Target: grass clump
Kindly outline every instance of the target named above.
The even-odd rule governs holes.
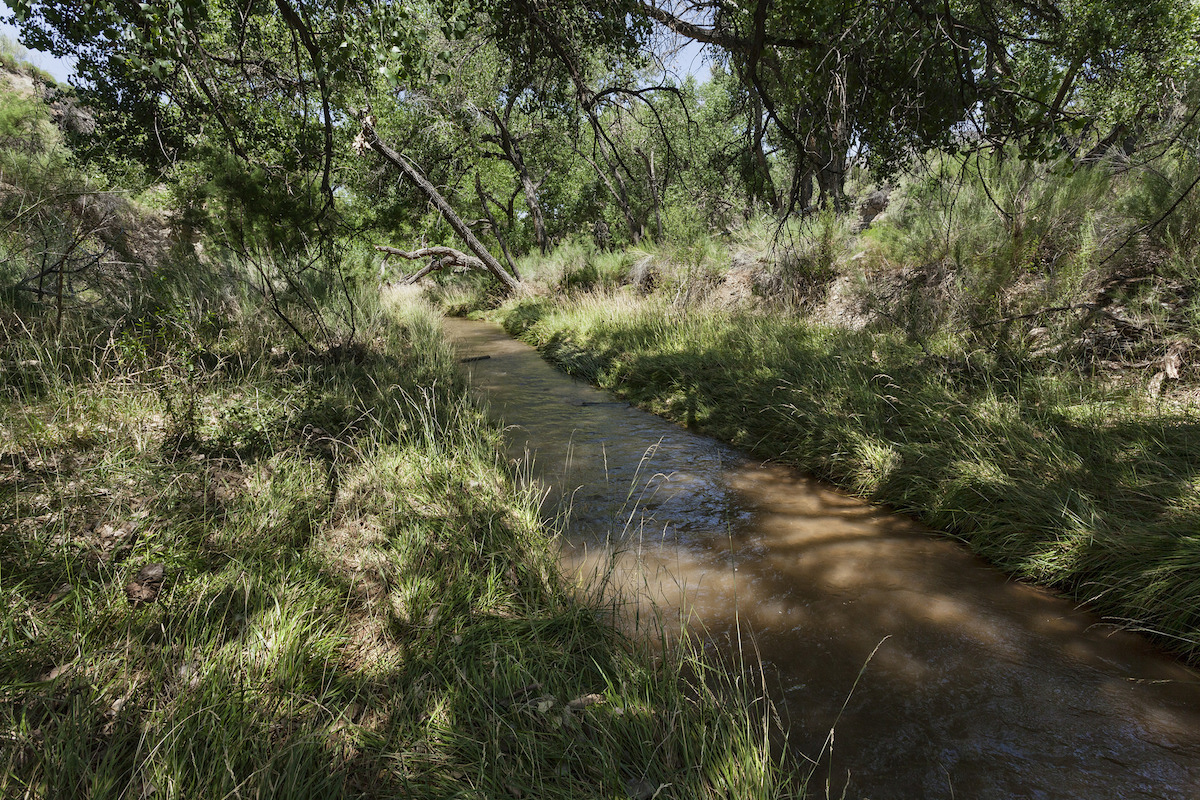
[[[38,797],[650,797],[769,797],[791,791],[748,695],[723,690],[687,652],[656,653],[616,632],[612,607],[581,599],[558,573],[549,534],[497,455],[500,433],[473,404],[428,307],[392,299],[382,305],[360,301],[357,338],[316,352],[255,310],[199,327],[178,323],[93,331],[82,317],[5,329],[15,360],[6,365],[0,435],[0,795]]]
[[[522,276],[531,292],[546,291],[573,294],[599,288],[611,289],[628,282],[630,271],[637,256],[635,252],[615,251],[599,247],[591,238],[575,236],[562,243],[544,258],[533,253],[517,262]]]
[[[1197,204],[1191,191],[1198,167],[1195,158],[1182,149],[1160,153],[1150,166],[1116,152],[1100,160],[1031,162],[1002,153],[937,158],[906,176],[891,194],[891,204],[855,243],[854,265],[842,271],[855,282],[857,298],[876,330],[902,329],[911,340],[928,344],[943,336],[966,341],[960,346],[995,351],[1030,349],[1053,354],[1082,367],[1110,367],[1113,362],[1140,364],[1163,356],[1177,340],[1195,342],[1195,269]]]

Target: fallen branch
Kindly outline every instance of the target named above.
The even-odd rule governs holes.
[[[404,279],[404,284],[414,284],[422,278],[434,271],[446,268],[457,268],[479,270],[486,270],[484,263],[479,259],[452,248],[442,246],[426,247],[411,252],[388,246],[378,245],[374,248],[389,255],[395,255],[410,260],[432,259],[428,265]]]
[[[1052,307],[1028,313],[1004,317],[997,319],[968,325],[967,329],[980,329],[1007,324],[1017,321],[1036,318],[1053,314],[1082,310],[1097,311],[1100,307],[1095,303],[1081,303],[1064,306]]]

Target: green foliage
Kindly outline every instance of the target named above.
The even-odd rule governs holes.
[[[464,5],[355,2],[202,3],[85,3],[73,13],[44,0],[25,0],[14,7],[27,43],[79,57],[81,97],[97,111],[97,132],[75,141],[76,151],[115,180],[168,178],[185,228],[209,228],[240,251],[281,247],[294,255],[321,238],[323,250],[347,226],[390,238],[449,240],[449,233],[420,195],[353,154],[354,121],[370,108],[383,134],[398,142],[468,218],[484,219],[515,256],[567,240],[603,220],[616,244],[633,244],[645,236],[699,241],[711,231],[726,231],[764,211],[810,204],[814,179],[822,202],[841,209],[851,152],[888,171],[931,145],[948,151],[1009,141],[1025,155],[1051,160],[1067,147],[1076,153],[1122,132],[1139,135],[1177,100],[1194,59],[1196,10],[1181,0],[990,6],[921,4],[887,9],[786,1],[754,20],[750,9],[720,9],[713,35],[726,46],[710,84],[659,82],[642,46],[650,28],[644,7],[626,0],[559,6],[479,0]],[[1014,222],[1013,265],[1039,256]],[[741,32],[762,23],[763,46],[749,49]],[[969,121],[983,138],[964,136]]]
[[[251,304],[208,328],[134,329],[72,368],[59,362],[54,341],[27,337],[15,343],[20,355],[37,355],[45,396],[4,395],[0,497],[0,683],[0,794],[92,797],[159,792],[198,798],[250,791],[292,797],[460,797],[465,782],[480,796],[613,797],[635,776],[663,787],[661,797],[779,797],[789,792],[746,689],[711,677],[695,654],[654,651],[615,632],[612,607],[578,597],[556,570],[548,531],[538,520],[536,498],[517,491],[497,452],[500,432],[469,399],[451,351],[426,307],[361,302],[366,344],[316,354]],[[122,589],[152,562],[165,566],[165,580],[155,601],[133,607]],[[81,326],[75,339],[97,338]]]
[[[612,290],[627,281],[630,269],[639,254],[634,251],[617,250],[605,251],[597,248],[592,237],[577,236],[560,245],[544,258],[532,254],[518,262],[526,283],[535,291],[560,292],[569,294],[598,289]]]
[[[0,92],[0,206],[0,247],[4,262],[0,269],[1,305],[10,310],[33,313],[53,305],[60,318],[66,307],[93,306],[108,299],[125,303],[127,309],[144,296],[130,287],[145,278],[144,263],[134,263],[139,224],[149,222],[117,194],[102,191],[105,185],[78,169],[58,130],[51,124],[48,106],[38,95],[5,87]]]
[[[0,97],[0,150],[28,154],[45,149],[45,138],[49,132],[46,125],[48,116],[44,104],[34,97],[25,96],[7,90]]]
[[[877,273],[898,273],[901,269],[917,270],[927,280],[939,272],[948,277],[934,279],[944,287],[943,308],[932,310],[926,302],[890,308],[892,315],[925,317],[970,324],[1078,301],[1090,277],[1130,231],[1134,221],[1118,211],[1112,174],[1104,165],[1072,167],[1069,163],[1039,164],[1012,158],[969,157],[936,159],[928,170],[915,173],[893,196],[892,205],[866,235],[866,268]],[[915,274],[904,279],[915,287]]]
[[[776,299],[790,305],[800,307],[822,299],[829,284],[841,273],[849,237],[849,225],[847,220],[827,210],[780,231],[776,244],[776,277],[780,285]]]
[[[1194,184],[1200,169],[1200,161],[1190,152],[1175,150],[1168,154],[1157,168],[1141,172],[1136,183],[1120,200],[1121,209],[1148,230],[1150,239],[1171,255],[1173,266],[1187,274],[1194,274],[1197,253],[1200,253],[1200,193],[1196,192]]]
[[[1120,164],[1119,156],[1097,163],[1037,163],[1010,157],[935,158],[927,169],[912,172],[892,194],[892,204],[859,240],[858,295],[879,329],[901,328],[919,342],[943,334],[956,338],[963,336],[988,349],[1035,348],[1085,363],[1115,358],[1131,361],[1161,357],[1173,341],[1194,340],[1195,241],[1197,206],[1192,192],[1196,166],[1191,157],[1175,151],[1160,157],[1151,168]]]

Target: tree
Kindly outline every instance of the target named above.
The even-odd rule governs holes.
[[[431,42],[454,42],[474,28],[516,65],[507,90],[518,98],[521,80],[552,64],[566,70],[577,88],[583,86],[583,64],[590,58],[605,69],[636,54],[645,23],[631,22],[632,2],[613,0],[589,3],[530,3],[525,0],[469,0],[463,3],[395,3],[381,0],[177,0],[141,4],[132,0],[90,0],[69,6],[47,0],[21,0],[14,5],[26,42],[51,52],[77,54],[81,95],[104,111],[99,140],[157,167],[207,154],[212,163],[239,164],[245,176],[223,185],[248,200],[243,209],[252,218],[257,209],[270,208],[272,218],[290,208],[289,229],[301,232],[315,230],[321,241],[338,220],[337,190],[359,110],[405,102],[447,76],[440,69],[450,52],[430,47]],[[538,195],[538,178],[529,168],[519,135],[512,132],[512,102],[482,109],[494,130],[494,142],[520,178],[542,248],[547,242]],[[361,130],[368,147],[419,188],[461,238],[464,225],[444,196],[417,180],[418,170],[369,125]],[[137,135],[103,138],[123,125]]]
[[[732,72],[759,100],[793,166],[791,205],[803,204],[815,176],[822,199],[838,203],[849,150],[854,147],[885,173],[926,148],[954,149],[968,143],[997,147],[1014,144],[1026,155],[1042,157],[1085,129],[1102,138],[1101,118],[1110,128],[1139,114],[1135,96],[1144,97],[1183,75],[1194,61],[1197,28],[1195,5],[1187,0],[1095,0],[1076,2],[1009,0],[985,3],[923,0],[836,0],[758,0],[745,6],[718,0],[672,4],[646,0],[643,13],[681,35],[722,47]]]

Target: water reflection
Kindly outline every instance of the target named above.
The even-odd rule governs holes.
[[[713,643],[754,639],[799,751],[816,754],[837,722],[831,753],[825,753],[820,774],[830,776],[832,796],[875,798],[1200,798],[1200,677],[1155,651],[1141,637],[1118,631],[1048,593],[1008,580],[955,544],[923,530],[911,521],[838,493],[785,467],[756,464],[727,446],[641,412],[554,371],[529,348],[488,325],[451,319],[447,326],[464,356],[491,356],[470,364],[474,386],[487,394],[494,413],[508,424],[513,454],[533,453],[532,476],[548,491],[547,514],[569,507],[571,526],[563,560],[571,569],[600,570],[619,552],[615,577],[657,603],[690,610]]]

